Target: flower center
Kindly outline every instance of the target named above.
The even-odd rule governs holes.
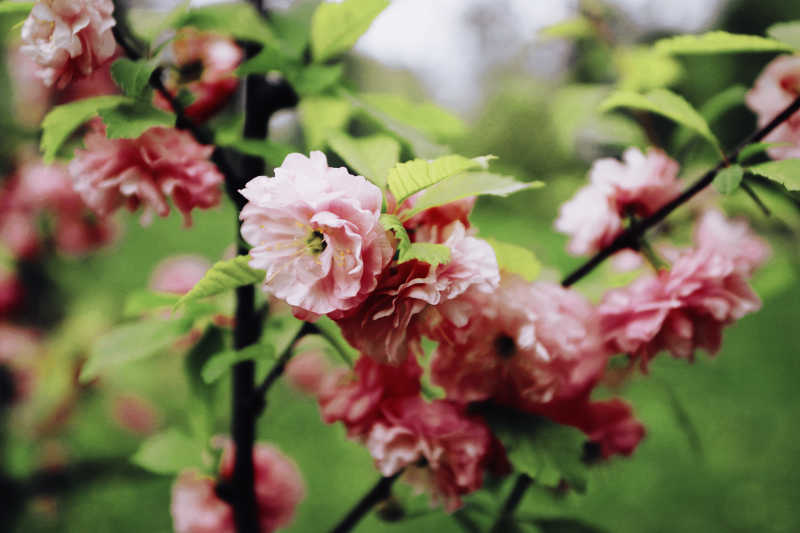
[[[499,334],[494,341],[494,349],[499,356],[505,359],[511,359],[516,353],[517,348],[514,339],[510,336],[506,334]]]
[[[312,254],[317,255],[323,252],[327,247],[327,243],[324,234],[318,230],[313,230],[310,234],[306,241],[306,247]]]

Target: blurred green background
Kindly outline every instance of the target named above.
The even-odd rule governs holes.
[[[799,212],[792,202],[766,187],[758,189],[776,213],[767,220],[741,193],[723,200],[727,212],[748,215],[754,227],[768,237],[774,249],[773,261],[756,278],[755,285],[764,300],[764,309],[727,329],[723,351],[714,360],[701,353],[693,365],[661,355],[651,366],[649,376],[637,376],[622,392],[648,428],[648,436],[630,459],[615,459],[590,471],[588,494],[554,498],[547,490],[530,490],[520,508],[520,517],[574,517],[610,532],[791,532],[800,530],[800,444],[798,385],[800,381],[800,334],[800,287],[797,283]],[[581,261],[564,254],[565,239],[551,230],[558,206],[580,186],[593,156],[617,154],[624,141],[641,141],[631,123],[606,121],[574,105],[596,101],[597,84],[616,78],[605,46],[588,38],[573,47],[567,72],[554,86],[522,76],[509,67],[494,76],[483,102],[470,111],[470,131],[453,149],[469,155],[496,153],[501,168],[522,178],[548,181],[547,188],[503,200],[481,200],[472,218],[481,234],[530,247],[545,264],[544,278],[557,279]],[[72,416],[58,434],[33,443],[23,434],[9,434],[4,444],[5,462],[15,472],[26,472],[49,445],[54,445],[72,461],[108,461],[115,466],[51,497],[29,500],[15,531],[26,532],[171,532],[168,501],[172,478],[151,475],[124,464],[142,440],[110,421],[113,398],[126,392],[148,398],[160,410],[159,426],[187,427],[189,392],[183,378],[181,353],[154,358],[106,376],[79,397]],[[201,254],[213,261],[221,257],[235,235],[233,209],[226,206],[196,215],[193,229],[184,229],[177,214],[143,229],[132,216],[123,216],[125,231],[117,246],[86,260],[57,259],[46,266],[48,274],[59,283],[59,299],[69,302],[67,326],[90,337],[97,334],[97,322],[114,323],[128,294],[146,285],[154,266],[165,257],[182,253]],[[259,440],[274,442],[298,463],[309,491],[289,531],[307,533],[328,530],[378,478],[365,449],[345,439],[343,427],[322,425],[315,403],[281,384],[270,392],[267,411],[259,423]],[[749,86],[772,55],[703,56],[679,61],[686,72],[673,86],[697,106],[734,83]],[[800,18],[800,3],[777,0],[729,2],[714,27],[760,35],[770,23]],[[462,531],[454,519],[441,513],[424,513],[425,504],[415,499],[412,506],[421,515],[393,523],[370,515],[357,530],[382,532]],[[347,67],[365,88],[383,89],[391,79],[400,91],[423,91],[409,76],[356,57]],[[753,116],[741,106],[714,123],[715,132],[730,146],[747,135],[755,125]],[[576,287],[595,299],[610,285],[622,285],[632,278],[604,267]],[[692,178],[712,160],[701,148],[692,152],[684,174]],[[227,388],[219,391],[218,432],[226,431]],[[508,481],[476,499],[484,503],[503,497],[509,488]],[[669,125],[656,120],[655,129],[665,142],[673,134]],[[673,220],[687,223],[691,204]],[[637,38],[646,42],[658,36],[647,34]]]

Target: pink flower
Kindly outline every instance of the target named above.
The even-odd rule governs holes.
[[[792,55],[784,55],[778,57],[768,64],[746,96],[746,105],[757,114],[759,128],[767,124],[794,101],[800,94],[800,56]],[[774,159],[781,159],[800,158],[800,113],[795,113],[790,119],[779,126],[764,139],[765,142],[780,143],[787,143],[790,145],[771,148],[767,153]]]
[[[145,436],[152,434],[157,428],[159,424],[159,414],[155,406],[145,398],[132,394],[116,396],[113,401],[112,412],[113,418],[118,425],[124,429],[138,435]]]
[[[276,448],[266,444],[256,444],[253,453],[255,479],[254,484],[260,524],[262,533],[270,533],[291,523],[297,506],[305,496],[305,486],[296,465]],[[233,475],[235,456],[235,450],[232,442],[228,441],[221,458],[220,471],[222,479],[230,479]]]
[[[750,229],[746,220],[742,219],[734,221],[727,219],[718,211],[712,210],[705,213],[700,219],[695,228],[694,237],[695,244],[699,247],[730,258],[743,275],[749,276],[766,261],[770,254],[770,247],[765,241],[754,234]]]
[[[191,224],[191,210],[196,207],[206,209],[217,205],[221,198],[222,175],[208,159],[213,151],[213,147],[198,144],[189,133],[170,128],[158,127],[150,128],[137,139],[107,139],[104,126],[96,124],[84,139],[86,149],[76,150],[75,157],[69,165],[75,188],[89,207],[102,216],[108,215],[124,204],[132,211],[144,204],[143,222],[147,222],[154,211],[163,218],[169,214],[168,196],[182,213],[187,226]]]
[[[37,76],[38,66],[32,58],[22,52],[18,46],[9,51],[7,62],[9,71],[13,101],[12,109],[18,122],[25,126],[32,127],[38,127],[51,105],[54,91],[49,87]]]
[[[113,16],[113,3],[109,0],[39,0],[33,8],[22,28],[23,52],[31,56],[39,66],[38,76],[49,86],[55,85],[62,90],[74,77],[90,75],[95,69],[109,59],[115,51],[116,44],[111,30],[115,24]]]
[[[24,294],[24,288],[17,277],[15,272],[0,263],[0,316],[5,315],[15,310],[23,300]]]
[[[69,85],[57,94],[57,103],[62,104],[97,96],[120,94],[120,90],[114,81],[111,75],[111,67],[115,59],[122,54],[117,49],[110,59],[98,67],[88,76],[72,80]]]
[[[468,293],[459,303],[464,304],[462,311],[467,319],[460,325],[445,321],[431,332],[434,338],[441,341],[434,353],[431,369],[433,381],[444,388],[448,398],[463,402],[491,400],[517,407],[581,394],[599,379],[608,357],[603,345],[593,307],[577,293],[552,284],[542,282],[530,284],[514,276],[505,276],[499,289],[491,294]]]
[[[309,351],[294,356],[287,365],[285,371],[285,377],[288,383],[295,389],[308,395],[315,396],[321,394],[329,381],[328,376],[332,375],[332,370],[331,366],[324,355],[318,351]]]
[[[293,462],[272,446],[264,444],[256,444],[253,453],[255,479],[254,483],[260,526],[262,533],[270,533],[291,523],[295,508],[305,495],[304,483]],[[190,470],[181,473],[172,489],[171,511],[175,533],[236,533],[232,508],[215,494],[216,481]],[[222,444],[224,449],[220,465],[221,479],[230,479],[233,474],[235,455],[233,443],[226,438]]]
[[[661,350],[669,350],[674,357],[691,359],[696,348],[703,348],[713,355],[720,349],[723,328],[746,315],[759,309],[762,303],[749,286],[736,262],[729,256],[706,248],[700,248],[686,252],[678,258],[670,271],[662,271],[656,276],[644,276],[625,288],[613,290],[607,293],[598,309],[601,327],[612,350],[640,357],[643,366]]]
[[[379,417],[382,404],[392,398],[418,396],[420,391],[420,379],[423,371],[413,356],[396,366],[378,363],[368,356],[361,356],[350,373],[340,368],[331,372],[319,385],[318,398],[323,419],[328,424],[340,421],[345,425],[351,438],[364,435]]]
[[[621,231],[623,217],[629,214],[648,216],[679,195],[681,191],[680,182],[676,179],[679,168],[677,163],[660,150],[652,148],[645,154],[636,148],[629,148],[623,155],[623,162],[610,158],[600,159],[594,163],[590,172],[590,184],[581,189],[573,198],[562,206],[555,226],[557,230],[572,236],[567,250],[576,255],[593,253],[610,244]]]
[[[397,363],[405,359],[406,355],[420,353],[419,340],[425,326],[425,311],[437,305],[444,313],[453,309],[442,305],[464,293],[472,287],[479,292],[489,292],[499,284],[499,272],[495,255],[490,245],[484,241],[467,235],[465,228],[458,221],[445,228],[438,228],[434,231],[444,237],[443,244],[451,249],[451,258],[449,263],[435,267],[415,260],[400,264],[394,264],[384,271],[374,292],[352,313],[340,318],[334,315],[346,339],[359,350],[381,362]]]
[[[233,74],[243,58],[243,52],[231,39],[213,33],[199,32],[192,28],[188,28],[181,31],[172,44],[177,70],[175,74],[167,78],[165,84],[172,94],[177,94],[179,87],[184,84],[196,99],[184,110],[190,119],[200,122],[205,121],[225,105],[238,86],[238,78]],[[168,102],[162,95],[155,93],[155,105],[169,111],[173,110]]]
[[[150,278],[149,287],[156,291],[183,294],[188,292],[201,280],[212,265],[206,258],[196,255],[177,255],[161,261],[154,270]]]
[[[215,490],[216,483],[211,477],[203,476],[192,470],[182,472],[172,487],[171,513],[173,520],[173,527],[176,533],[235,533],[235,526],[231,507],[217,496]]]
[[[366,440],[366,445],[374,459],[377,467],[384,476],[391,476],[404,469],[403,478],[421,492],[429,492],[434,503],[442,503],[448,512],[453,512],[461,506],[461,496],[477,490],[482,486],[484,470],[488,465],[492,448],[492,436],[486,424],[478,418],[468,416],[463,406],[442,400],[427,403],[418,396],[391,399],[385,402],[382,408],[383,419],[373,426]]]
[[[394,251],[379,220],[382,199],[380,189],[362,177],[349,174],[345,168],[330,168],[322,152],[312,152],[310,158],[291,153],[275,171],[275,178],[259,177],[251,180],[241,192],[249,201],[241,213],[243,238],[252,245],[250,266],[268,271],[263,289],[293,306],[298,317],[310,319],[337,311],[346,311],[358,305],[376,288],[379,273],[389,261]]]
[[[464,227],[469,228],[470,224],[468,218],[476,202],[476,197],[472,196],[439,206],[427,209],[413,216],[404,222],[404,226],[409,230],[413,230],[421,226],[445,227],[456,221],[460,222]],[[414,207],[422,193],[417,193],[404,201],[400,208],[400,212]]]

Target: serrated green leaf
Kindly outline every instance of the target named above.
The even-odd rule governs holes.
[[[142,101],[131,103],[124,103],[115,107],[99,110],[99,114],[106,126],[106,136],[110,139],[134,139],[139,137],[149,129],[155,127],[174,127],[176,120],[176,115],[157,108],[148,102]]]
[[[728,195],[736,191],[740,186],[744,173],[744,169],[738,165],[732,165],[723,169],[718,173],[713,182],[716,189],[722,194]]]
[[[793,51],[793,47],[789,45],[775,40],[753,35],[734,34],[723,31],[714,31],[699,35],[681,35],[658,40],[654,46],[657,51],[668,54],[707,54],[753,52],[772,52]]]
[[[433,267],[443,264],[447,264],[451,258],[451,253],[450,248],[445,245],[425,242],[416,242],[409,245],[404,251],[399,253],[397,263],[404,263],[413,260],[417,260],[429,264]]]
[[[222,377],[235,365],[240,362],[249,360],[262,361],[273,361],[276,357],[274,345],[270,344],[266,344],[258,343],[239,350],[229,350],[213,355],[204,365],[201,373],[203,381],[208,384],[214,383]]]
[[[401,220],[396,215],[385,213],[380,216],[379,220],[385,230],[393,232],[398,241],[397,248],[399,252],[405,251],[411,245],[409,236]]]
[[[748,90],[746,87],[739,85],[734,85],[709,98],[699,109],[700,115],[706,120],[707,124],[712,124],[731,109],[744,104],[745,96]],[[696,134],[696,132],[685,127],[682,127],[676,132],[673,145],[677,151],[683,148]]]
[[[426,209],[442,205],[472,196],[487,195],[506,197],[519,191],[541,187],[545,185],[542,181],[526,182],[520,182],[512,177],[486,172],[464,172],[445,179],[424,190],[420,195],[413,208],[402,213],[402,219],[405,220]]]
[[[583,493],[586,487],[586,467],[582,462],[583,448],[586,438],[581,432],[571,427],[557,424],[545,418],[503,407],[483,407],[480,411],[495,434],[503,444],[509,459],[517,471],[527,474],[541,484],[555,487],[563,479],[574,489]]]
[[[683,74],[683,69],[679,62],[671,56],[659,52],[648,46],[638,46],[636,47],[621,47],[616,50],[614,56],[614,62],[619,74],[618,88],[625,90],[643,91],[670,86],[679,80]]]
[[[400,144],[394,139],[388,136],[379,134],[366,137],[354,138],[343,132],[334,132],[327,141],[332,150],[337,153],[348,166],[384,190],[386,186],[386,179],[389,172],[399,161],[400,151]]]
[[[791,143],[785,142],[762,142],[751,144],[743,148],[739,153],[737,157],[737,162],[741,163],[757,155],[767,151],[773,148],[780,147],[791,146]]]
[[[796,49],[800,49],[800,21],[791,21],[774,24],[767,29],[767,35],[772,38],[788,45]]]
[[[328,138],[332,133],[344,130],[349,122],[352,110],[351,104],[346,100],[334,97],[309,97],[301,100],[298,106],[301,124],[305,132],[307,147],[311,149],[319,149],[324,147]]]
[[[790,191],[796,191],[800,190],[800,159],[787,159],[785,160],[768,162],[748,167],[746,171],[762,176],[780,184]]]
[[[408,197],[433,185],[447,178],[466,171],[482,167],[481,161],[454,154],[441,157],[433,161],[418,159],[399,164],[390,170],[387,177],[387,185],[399,205]]]
[[[191,329],[193,321],[188,318],[182,317],[168,320],[160,319],[145,320],[122,325],[100,337],[92,348],[87,361],[83,367],[80,376],[80,382],[85,383],[95,378],[103,371],[155,355],[166,350],[177,340]]]
[[[262,282],[266,274],[264,271],[251,268],[248,264],[250,255],[242,255],[233,259],[217,262],[208,270],[203,278],[186,294],[175,304],[176,309],[187,303],[210,296],[222,293],[235,288],[256,283]]]
[[[266,44],[277,44],[277,40],[272,30],[265,20],[250,3],[221,3],[207,6],[193,8],[174,23],[173,27],[177,28],[186,26],[190,26],[202,31],[213,31],[245,40]]]
[[[527,281],[531,282],[538,278],[541,270],[541,264],[531,250],[517,245],[498,241],[492,238],[487,238],[487,242],[491,245],[494,250],[500,270],[520,276]]]
[[[340,2],[321,2],[312,16],[310,40],[313,58],[317,62],[324,62],[331,58],[349,50],[370,26],[375,17],[389,5],[389,0],[344,0]]]
[[[617,91],[610,96],[601,104],[600,109],[604,111],[625,107],[649,111],[666,117],[685,127],[695,131],[712,144],[721,152],[719,141],[711,131],[706,121],[683,97],[665,89],[657,89],[646,94],[641,94],[630,91]]]
[[[20,33],[14,29],[21,26],[35,4],[32,2],[2,2],[0,5],[0,32],[0,43],[4,40],[10,40],[14,35]]]
[[[202,469],[206,466],[204,458],[205,446],[175,429],[169,429],[164,432],[148,438],[140,447],[131,459],[133,463],[148,471],[162,475],[174,475],[188,468]]]
[[[111,67],[111,75],[114,81],[126,96],[135,99],[147,99],[151,91],[149,82],[156,67],[156,63],[151,61],[145,60],[134,61],[127,58],[123,57],[114,61]]]
[[[251,139],[238,136],[231,138],[222,138],[218,135],[216,139],[217,145],[232,148],[244,154],[260,157],[273,166],[277,166],[291,153],[297,151],[286,145],[267,139]]]
[[[160,292],[143,289],[131,293],[126,299],[123,311],[123,317],[135,317],[149,311],[173,307],[180,298],[179,294]]]
[[[112,109],[122,104],[130,101],[127,97],[119,95],[111,95],[84,99],[55,107],[47,114],[42,123],[43,132],[41,142],[41,149],[43,153],[43,158],[46,163],[51,163],[59,149],[75,130],[90,119],[97,115],[100,110]]]

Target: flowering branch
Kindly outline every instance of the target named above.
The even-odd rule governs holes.
[[[730,161],[735,161],[740,151],[747,146],[761,141],[775,129],[800,109],[800,97],[798,97],[784,110],[765,126],[753,134],[730,153],[712,169],[705,174],[676,198],[666,204],[650,216],[642,219],[631,225],[610,244],[565,278],[562,282],[563,287],[569,287],[587,275],[606,259],[615,253],[627,248],[636,248],[641,238],[647,230],[664,220],[670,214],[712,183],[717,174],[728,165]]]
[[[388,477],[382,477],[373,487],[342,520],[339,524],[332,529],[330,533],[345,533],[351,531],[366,514],[377,504],[387,499],[390,495],[392,486],[402,473],[402,471]]]

